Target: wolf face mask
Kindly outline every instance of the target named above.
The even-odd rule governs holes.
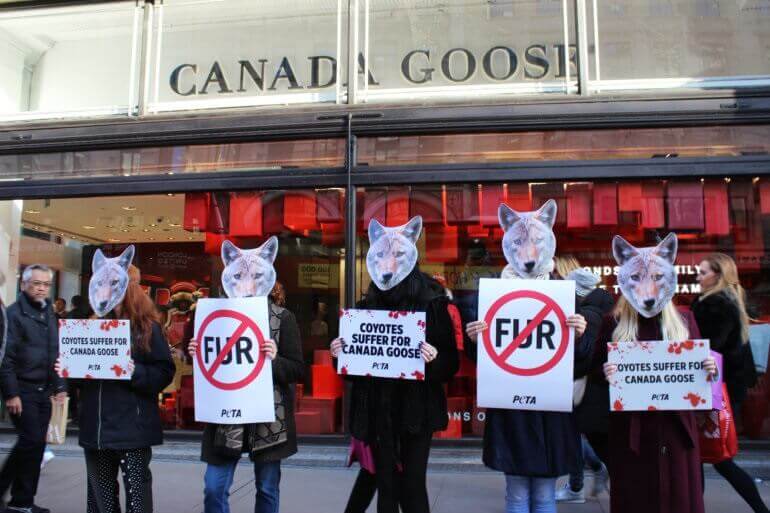
[[[553,230],[557,212],[557,205],[555,201],[550,199],[536,211],[526,212],[518,212],[512,209],[505,204],[499,204],[498,215],[500,225],[504,231],[502,246],[504,255],[508,263],[502,275],[528,279],[533,279],[549,273],[553,268],[553,259],[556,247],[556,240]]]
[[[677,282],[677,276],[674,265],[676,257],[678,244],[675,233],[670,233],[655,247],[636,248],[619,236],[615,236],[612,243],[613,254],[620,267],[617,279],[623,296],[639,314],[647,318],[653,317],[659,314],[671,300],[676,290]]]
[[[221,276],[221,282],[227,296],[231,298],[237,298],[267,296],[273,289],[276,279],[276,273],[273,266],[278,250],[278,237],[272,236],[258,248],[247,250],[237,248],[231,241],[225,240],[222,245],[221,252],[222,260],[225,266]]]
[[[89,302],[97,317],[103,317],[124,299],[129,282],[128,269],[133,259],[135,252],[135,247],[131,244],[118,257],[110,258],[105,257],[101,250],[97,249],[92,260],[92,274],[89,284]]]
[[[419,238],[422,228],[422,216],[416,216],[404,225],[395,227],[385,227],[373,218],[369,224],[368,231],[370,243],[366,261],[367,269],[372,280],[379,289],[385,291],[391,289],[405,279],[415,267],[418,259],[418,254],[416,243]]]

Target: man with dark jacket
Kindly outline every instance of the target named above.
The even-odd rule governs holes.
[[[56,401],[62,401],[66,398],[65,383],[54,371],[54,365],[58,355],[58,322],[48,298],[53,276],[52,271],[44,265],[34,264],[24,269],[22,276],[22,290],[16,302],[8,308],[7,350],[0,369],[0,387],[6,406],[19,437],[0,473],[0,492],[4,492],[10,485],[12,498],[6,511],[29,513],[48,513],[49,510],[34,505],[33,501],[37,490],[47,431],[51,415],[51,396],[55,394]]]

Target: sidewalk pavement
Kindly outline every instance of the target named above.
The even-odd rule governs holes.
[[[313,467],[284,465],[281,488],[281,511],[285,513],[342,513],[357,470],[338,467]],[[428,482],[432,513],[454,513],[481,512],[504,513],[504,477],[496,472],[463,472],[429,471]],[[174,461],[156,461],[152,462],[155,513],[202,513],[202,481],[205,465],[199,462],[178,460]],[[84,459],[74,453],[62,452],[43,469],[36,503],[51,509],[53,513],[84,513],[86,489]],[[706,513],[751,513],[749,509],[723,479],[709,477],[706,481]],[[251,467],[244,458],[238,467],[231,493],[231,513],[253,513],[254,487]],[[609,511],[607,494],[603,494],[599,499],[590,499],[583,505],[559,505],[559,513],[605,513]],[[758,484],[765,502],[770,503],[770,482]],[[368,511],[376,513],[374,505]],[[587,475],[587,486],[591,478]]]

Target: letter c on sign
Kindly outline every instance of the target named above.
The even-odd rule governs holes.
[[[183,96],[189,96],[197,93],[196,85],[193,83],[192,87],[188,91],[183,93],[179,91],[179,77],[183,70],[187,68],[191,69],[194,77],[197,75],[197,65],[193,64],[183,64],[176,67],[172,72],[170,78],[170,86],[173,91],[177,94]]]

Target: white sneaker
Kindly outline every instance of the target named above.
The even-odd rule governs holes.
[[[55,455],[52,450],[46,450],[44,453],[42,462],[41,463],[41,469],[49,462],[53,459],[54,459]]]
[[[594,473],[593,488],[592,486],[591,495],[593,497],[597,496],[605,491],[608,493],[610,492],[609,483],[609,477],[608,470],[605,464],[602,462],[600,470]]]
[[[573,491],[567,481],[564,486],[556,491],[556,501],[558,502],[570,504],[581,504],[586,502],[583,489],[577,492]]]

